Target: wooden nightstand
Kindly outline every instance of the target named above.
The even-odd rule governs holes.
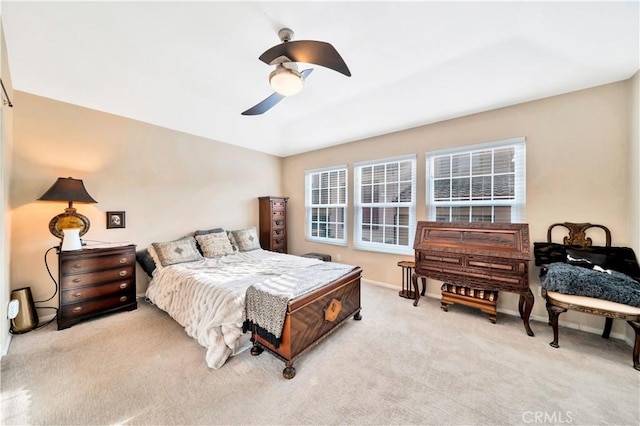
[[[136,284],[135,253],[135,245],[104,248],[87,248],[78,251],[58,252],[59,266],[59,307],[57,321],[59,330],[69,327],[77,323],[102,314],[133,310],[137,308],[135,289]]]

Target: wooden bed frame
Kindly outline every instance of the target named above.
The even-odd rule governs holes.
[[[348,274],[324,286],[290,301],[288,307],[282,333],[281,342],[278,349],[254,332],[251,338],[253,345],[250,353],[255,356],[262,353],[265,349],[286,363],[283,374],[286,379],[291,379],[297,374],[292,362],[326,338],[351,316],[356,320],[361,320],[361,268],[357,267]]]

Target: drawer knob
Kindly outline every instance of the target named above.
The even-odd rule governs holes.
[[[76,278],[72,280],[74,283],[80,283],[81,281],[81,279],[80,278]]]
[[[128,286],[128,284],[127,283],[123,283],[118,286],[122,289],[126,289]]]
[[[276,220],[275,223],[277,225],[282,225],[283,223],[283,221],[281,220]]]
[[[122,278],[123,277],[127,275],[127,271],[125,270],[123,270],[119,272],[119,274]]]
[[[283,230],[277,230],[274,232],[278,235],[282,234]]]
[[[120,302],[125,302],[128,298],[127,296],[123,296],[119,298]]]
[[[74,313],[78,313],[81,312],[82,308],[83,307],[76,307],[72,309],[73,314]]]
[[[73,297],[81,297],[82,295],[82,293],[80,292],[75,292],[77,293],[73,293]]]
[[[72,267],[76,269],[78,269],[82,267],[82,265],[78,263],[77,263],[72,266]]]
[[[122,264],[126,263],[127,262],[127,258],[126,257],[122,257],[121,259],[120,257],[119,263]]]

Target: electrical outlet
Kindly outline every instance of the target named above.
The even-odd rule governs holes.
[[[19,302],[17,299],[13,299],[9,302],[8,307],[8,319],[12,319],[16,318],[19,312]]]
[[[337,254],[336,257],[337,262],[340,262],[341,260],[341,255],[339,254]]]

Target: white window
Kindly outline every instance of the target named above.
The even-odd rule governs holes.
[[[447,222],[497,222],[516,223],[525,221],[525,138],[512,139],[450,150],[427,153],[427,193],[426,200],[429,220]]]
[[[402,157],[354,164],[355,182],[354,208],[355,212],[354,247],[358,249],[403,254],[413,254],[413,238],[416,222],[415,214],[416,162],[416,156]]]
[[[347,191],[347,166],[343,165],[325,169],[306,171],[305,176],[306,193],[305,197],[306,211],[306,229],[305,234],[307,240],[338,245],[346,245],[346,227]]]

